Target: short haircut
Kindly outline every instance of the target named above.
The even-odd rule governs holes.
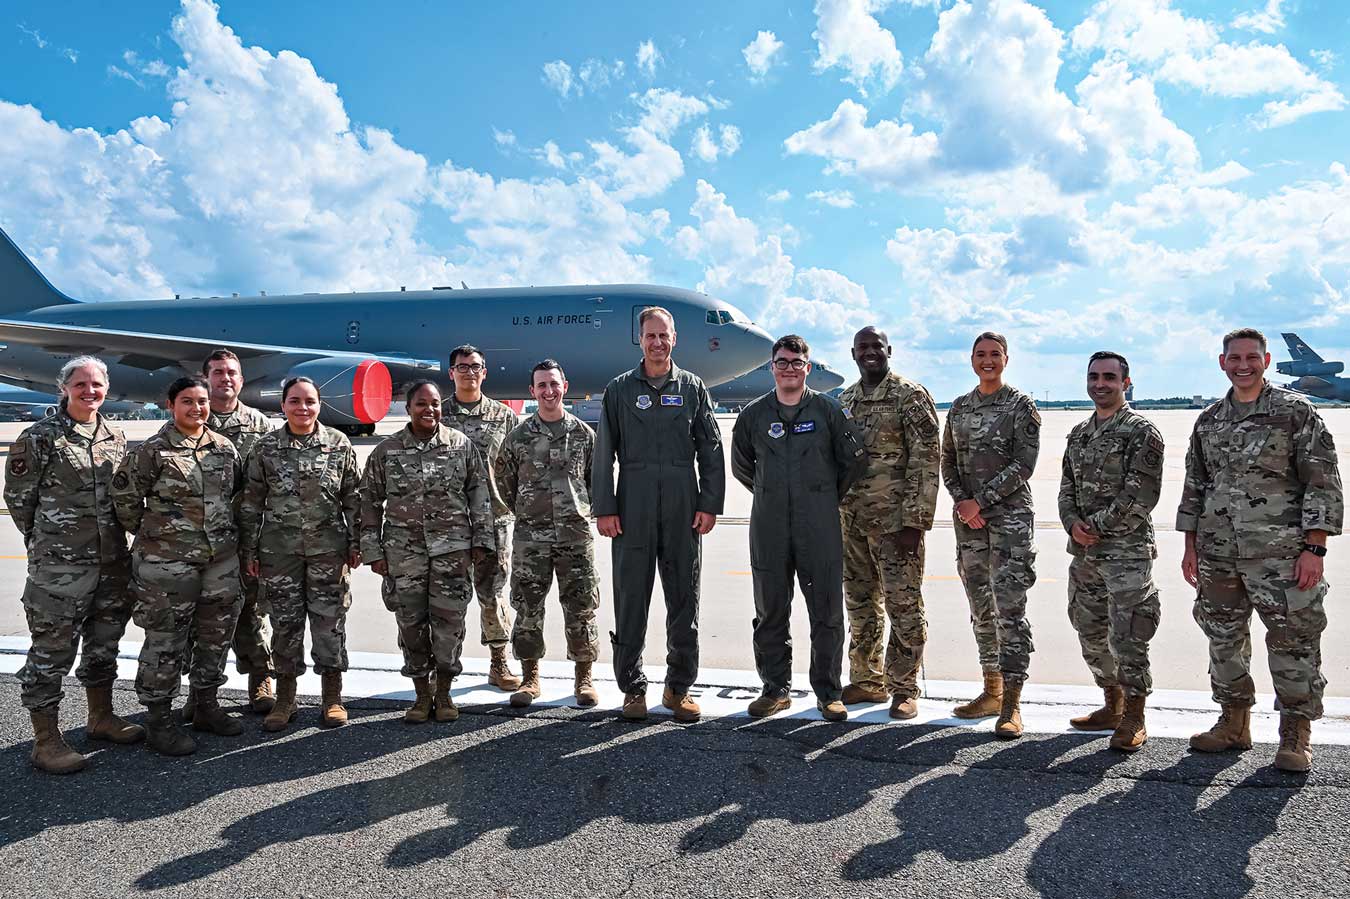
[[[108,380],[108,369],[106,364],[97,357],[89,355],[81,355],[67,361],[61,368],[57,380],[57,387],[64,387],[76,371],[87,366],[91,366],[99,370],[106,381]]]
[[[167,388],[167,397],[171,406],[175,401],[177,396],[185,390],[193,388],[200,388],[209,392],[210,386],[204,377],[194,375],[181,377],[173,381]]]
[[[484,365],[486,365],[486,358],[482,351],[475,346],[470,344],[463,344],[452,349],[449,358],[449,363],[452,367],[456,364],[456,360],[461,357],[468,357],[475,354],[480,356],[483,360]]]
[[[1249,339],[1258,341],[1263,353],[1267,351],[1267,340],[1264,334],[1259,330],[1254,328],[1246,327],[1233,330],[1224,335],[1223,340],[1223,349],[1226,354],[1232,340]]]
[[[810,350],[808,343],[803,337],[795,334],[788,334],[777,339],[771,348],[771,359],[776,358],[779,349],[786,349],[801,356],[809,358]]]
[[[240,365],[242,371],[242,365],[238,356],[231,350],[225,348],[221,348],[212,352],[203,363],[201,371],[202,375],[209,375],[211,362],[226,360],[233,360]]]
[[[417,379],[409,384],[405,390],[405,406],[410,406],[413,398],[416,393],[424,387],[429,386],[435,388],[439,396],[440,393],[440,387],[435,381],[428,379]]]
[[[991,340],[997,342],[1002,348],[1005,355],[1008,355],[1008,343],[1006,337],[999,333],[990,331],[986,331],[978,335],[972,344],[972,354],[980,342],[987,340]]]
[[[1117,361],[1120,367],[1122,379],[1129,378],[1129,364],[1126,358],[1121,354],[1111,351],[1097,351],[1092,354],[1088,361],[1089,369],[1093,362],[1104,359],[1112,359]]]
[[[306,376],[295,376],[286,380],[283,384],[281,402],[284,403],[291,389],[298,384],[308,384],[313,387],[317,395],[321,398],[321,393],[317,384],[310,378]]]
[[[547,371],[554,370],[558,371],[560,378],[565,381],[566,377],[565,373],[559,362],[551,358],[546,358],[537,363],[531,370],[531,383],[533,386],[534,380],[534,374],[541,371]]]
[[[641,311],[638,318],[639,331],[642,329],[646,321],[654,316],[664,316],[672,331],[675,329],[673,314],[666,308],[659,306],[649,306]]]

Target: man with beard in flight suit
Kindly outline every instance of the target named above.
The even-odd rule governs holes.
[[[611,538],[616,627],[611,635],[616,680],[625,694],[623,718],[637,721],[647,717],[646,688],[642,659],[653,580],[659,568],[667,609],[667,672],[663,703],[679,722],[697,721],[701,711],[688,693],[698,674],[697,626],[702,535],[710,532],[724,506],[725,467],[718,424],[709,392],[696,375],[678,368],[670,357],[677,337],[672,314],[662,307],[648,307],[638,315],[643,359],[638,367],[613,379],[605,389],[593,459],[592,506],[599,534]],[[616,456],[620,464],[617,485],[614,470]]]
[[[834,399],[805,387],[810,368],[808,344],[798,335],[786,335],[774,343],[771,366],[777,389],[751,403],[739,415],[733,433],[732,472],[754,494],[749,539],[756,611],[753,640],[757,669],[763,683],[763,694],[748,706],[751,716],[764,717],[788,709],[791,674],[790,622],[794,572],[805,598],[811,627],[810,681],[825,720],[845,721],[848,712],[841,700],[841,669],[844,650],[842,530],[838,512],[841,498],[866,469],[868,460],[858,431]]]

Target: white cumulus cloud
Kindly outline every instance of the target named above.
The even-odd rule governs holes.
[[[648,77],[654,77],[657,67],[664,61],[662,55],[655,45],[653,40],[648,39],[639,44],[635,57],[637,68]]]
[[[843,80],[854,85],[863,96],[867,96],[867,85],[876,84],[887,92],[897,83],[904,69],[903,58],[892,33],[881,26],[874,14],[890,4],[887,0],[817,0],[814,10],[818,23],[812,37],[816,40],[818,55],[814,65],[818,72],[838,66],[847,72]]]
[[[772,31],[761,30],[757,34],[755,39],[742,49],[742,54],[748,68],[754,77],[761,78],[767,74],[784,45]]]
[[[822,204],[836,208],[845,209],[854,207],[856,202],[852,192],[845,190],[836,190],[822,191],[818,190],[808,193],[808,198]]]

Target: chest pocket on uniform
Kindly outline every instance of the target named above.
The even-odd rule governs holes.
[[[1264,419],[1257,433],[1253,434],[1252,444],[1254,452],[1254,463],[1265,470],[1283,475],[1289,469],[1292,450],[1292,430],[1293,424],[1291,416],[1271,416]]]
[[[1206,425],[1197,427],[1196,432],[1197,438],[1206,468],[1212,473],[1220,471],[1227,467],[1231,461],[1229,435],[1225,423],[1211,423]]]

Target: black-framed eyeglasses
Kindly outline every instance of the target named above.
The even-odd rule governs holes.
[[[461,374],[479,374],[485,371],[485,366],[480,364],[459,363],[453,366],[454,371]]]
[[[808,360],[799,358],[790,360],[780,358],[772,361],[773,367],[780,371],[785,371],[790,369],[794,371],[803,371],[809,364]]]

